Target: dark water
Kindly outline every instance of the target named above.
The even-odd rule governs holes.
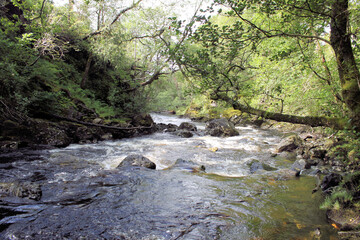
[[[280,139],[279,133],[246,127],[239,128],[240,136],[228,138],[218,138],[206,136],[196,136],[186,139],[166,133],[158,133],[150,136],[116,141],[108,141],[90,145],[72,145],[67,148],[41,152],[41,157],[20,159],[4,168],[0,168],[0,182],[10,182],[16,179],[41,184],[42,196],[40,201],[12,196],[4,196],[0,199],[1,217],[0,239],[336,239],[336,233],[326,221],[325,212],[319,209],[322,198],[320,194],[310,194],[315,184],[315,179],[309,176],[293,177],[287,170],[294,160],[289,156],[270,157]],[[135,168],[115,169],[124,157],[133,153],[141,154],[156,162],[158,170]],[[206,173],[192,172],[187,168],[171,168],[178,157],[206,167]],[[265,163],[278,170],[273,171],[259,170],[255,172],[249,170],[249,162],[254,160]],[[184,119],[158,115],[153,115],[156,122],[171,122],[179,125]],[[319,228],[321,233],[319,237],[314,231]]]

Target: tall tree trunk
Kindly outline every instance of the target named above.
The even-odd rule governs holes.
[[[332,6],[331,31],[330,40],[336,56],[343,98],[347,106],[350,110],[352,114],[352,124],[356,126],[359,130],[360,126],[360,74],[356,64],[351,43],[350,35],[348,31],[349,27],[349,0],[335,0]]]
[[[82,80],[80,86],[84,90],[87,83],[89,75],[90,67],[91,67],[92,57],[93,56],[91,52],[90,51],[89,55],[86,65]]]

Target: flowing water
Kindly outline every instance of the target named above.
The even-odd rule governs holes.
[[[319,193],[311,194],[316,179],[309,176],[295,177],[287,171],[295,160],[290,156],[282,156],[272,157],[272,153],[282,134],[249,127],[239,127],[240,136],[225,138],[210,137],[199,134],[191,138],[183,138],[167,133],[158,133],[148,136],[84,145],[72,145],[66,148],[41,152],[41,157],[20,157],[9,166],[0,168],[2,182],[17,179],[40,183],[42,190],[42,197],[40,201],[9,196],[0,199],[1,217],[0,239],[249,239],[336,239],[336,233],[326,221],[325,212],[318,208],[323,199]],[[156,163],[157,170],[134,168],[115,169],[117,165],[129,154],[141,154]],[[205,172],[196,172],[185,166],[172,167],[179,158],[207,167]],[[189,120],[177,118],[173,116],[153,115],[155,122],[179,124]],[[251,163],[255,161],[267,164],[268,168],[251,169]],[[203,129],[205,125],[197,124],[198,129]]]

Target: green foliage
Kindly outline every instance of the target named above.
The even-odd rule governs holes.
[[[343,207],[345,206],[349,206],[349,205],[353,199],[353,198],[352,194],[348,191],[344,189],[340,188],[338,188],[332,191],[334,192],[329,196],[327,196],[324,202],[320,207],[322,209],[333,209],[338,210]]]
[[[359,170],[360,168],[360,134],[355,131],[351,131],[347,130],[345,131],[340,131],[335,135],[339,142],[337,145],[330,149],[329,153],[330,157],[334,158],[343,162],[351,168],[349,169],[353,171],[355,170]]]
[[[334,188],[329,196],[326,197],[324,202],[321,206],[322,209],[333,209],[338,210],[341,208],[348,208],[352,207],[359,208],[360,186],[360,172],[353,173],[346,173],[340,185]]]

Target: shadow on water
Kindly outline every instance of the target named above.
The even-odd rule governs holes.
[[[286,174],[284,170],[292,164],[285,157],[271,158],[271,151],[280,138],[273,133],[250,128],[241,128],[242,134],[238,137],[223,139],[201,136],[185,139],[169,134],[156,134],[149,136],[118,141],[110,141],[92,145],[73,145],[67,148],[48,151],[44,152],[41,158],[29,160],[18,160],[5,168],[0,168],[1,182],[21,181],[41,184],[42,194],[41,200],[37,201],[25,197],[21,198],[10,192],[1,192],[0,207],[2,211],[0,223],[1,227],[0,238],[5,239],[245,239],[336,239],[336,232],[327,224],[324,212],[319,209],[319,205],[322,200],[321,194],[310,194],[316,180],[311,177],[296,178]],[[133,153],[142,154],[155,162],[159,166],[159,170],[149,170],[136,167],[115,169],[124,157]],[[206,173],[202,172],[195,173],[186,168],[171,168],[178,158],[189,160],[196,164],[206,165]],[[266,163],[277,170],[273,171],[258,170],[252,174],[249,169],[249,161],[255,160]],[[317,235],[316,229],[320,229],[321,235]]]

